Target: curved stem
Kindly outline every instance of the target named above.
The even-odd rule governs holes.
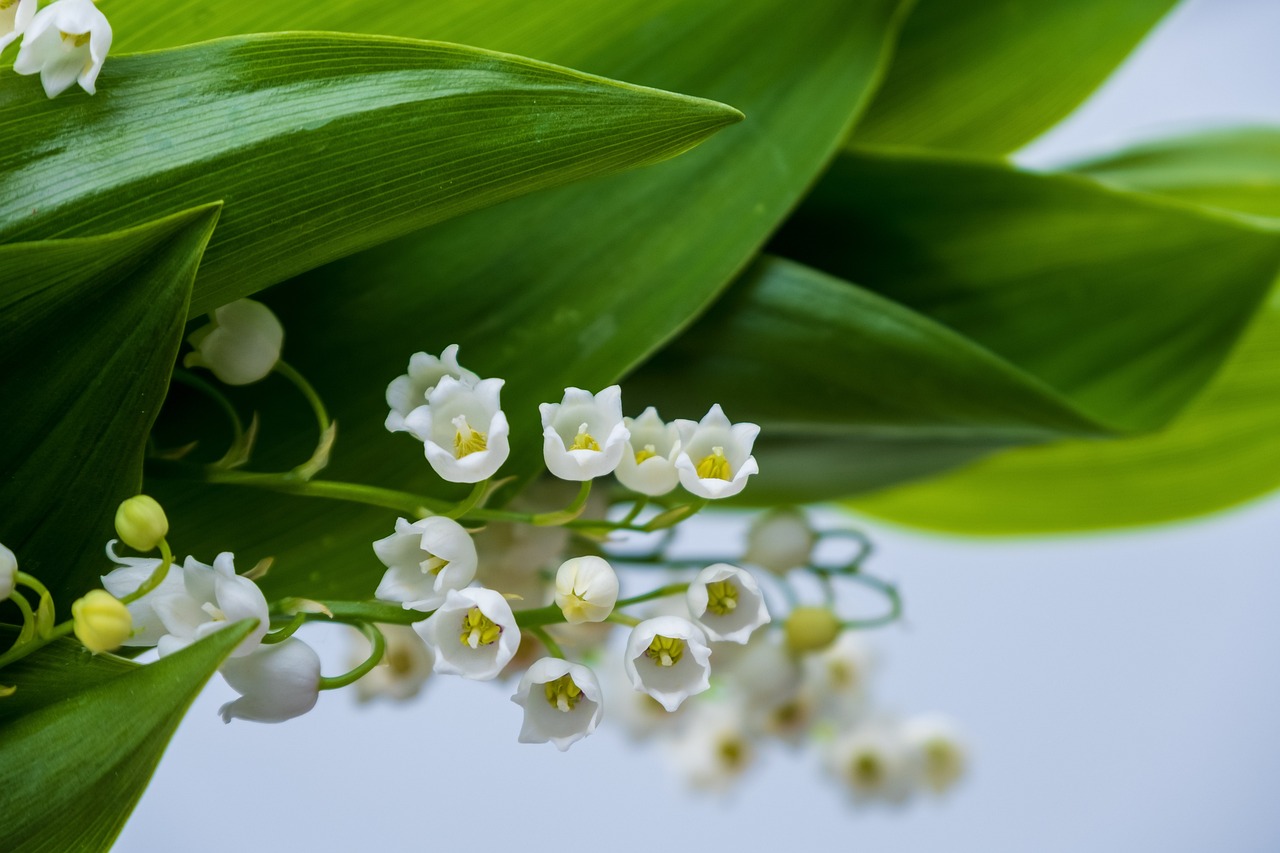
[[[273,370],[296,386],[307,400],[311,407],[316,418],[320,433],[324,434],[330,427],[331,421],[322,400],[314,388],[299,371],[298,371],[282,359],[277,361]]]
[[[641,620],[637,618],[620,613],[615,610],[607,617],[605,621],[626,626],[633,627],[640,624]]]
[[[489,478],[475,484],[470,494],[454,507],[444,514],[447,518],[456,519],[461,518],[480,504],[490,484]]]
[[[319,680],[319,690],[325,690],[338,689],[349,685],[360,679],[375,667],[381,660],[385,652],[386,642],[380,630],[373,623],[361,622],[355,625],[366,637],[370,642],[372,648],[369,657],[358,666],[342,675],[329,677],[321,676]]]
[[[661,587],[647,593],[620,600],[615,603],[615,609],[629,606],[677,594],[683,594],[689,587],[689,583],[676,583]]]
[[[264,644],[275,644],[287,639],[295,633],[307,620],[307,614],[300,612],[295,614],[290,622],[276,631],[266,634],[261,641]]]
[[[16,574],[16,583],[27,587],[35,591],[40,598],[49,597],[50,594],[46,586],[33,576],[19,570]]]
[[[73,631],[74,625],[72,619],[54,627],[48,635],[34,639],[18,647],[14,647],[0,657],[0,669],[25,657],[57,639],[64,637]]]
[[[167,541],[162,538],[159,544],[162,556],[162,562],[152,574],[133,592],[120,599],[121,602],[127,605],[141,598],[159,586],[164,580],[173,562],[173,555]]]
[[[561,648],[558,644],[542,626],[530,626],[528,630],[541,641],[551,655],[556,658],[565,659],[565,656]]]
[[[15,604],[22,613],[23,621],[22,628],[15,642],[14,647],[20,646],[35,636],[36,627],[35,616],[24,594],[15,592],[9,599]]]
[[[373,601],[319,601],[313,603],[324,607],[329,613],[306,611],[297,612],[301,601],[294,598],[285,598],[274,603],[271,608],[273,613],[291,615],[302,615],[309,621],[327,620],[349,622],[371,622],[410,625],[425,619],[432,613],[402,608],[400,605]]]
[[[618,523],[630,525],[648,505],[650,498],[646,495],[641,495],[635,502],[626,515]]]
[[[172,380],[198,391],[214,402],[227,416],[233,431],[233,439],[232,448],[238,447],[243,442],[245,430],[243,422],[234,406],[226,396],[214,385],[196,375],[181,369],[175,369],[172,373]]]

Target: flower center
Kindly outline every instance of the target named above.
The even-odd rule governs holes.
[[[588,608],[588,603],[585,597],[580,595],[576,590],[567,596],[564,604],[562,610],[566,617],[578,617],[586,615]]]
[[[652,458],[657,456],[656,448],[654,444],[645,444],[643,449],[635,453],[635,460],[637,465],[650,458]]]
[[[600,448],[597,442],[588,432],[588,424],[584,422],[579,426],[577,434],[569,450],[586,450],[599,451]]]
[[[670,667],[678,663],[682,657],[685,647],[685,643],[682,639],[668,637],[661,635],[656,635],[651,642],[645,654],[659,666]]]
[[[739,737],[724,737],[717,746],[717,755],[726,768],[732,770],[739,770],[745,762],[747,754],[747,746]]]
[[[712,447],[712,453],[703,458],[696,467],[697,476],[701,479],[708,479],[731,480],[732,476],[730,465],[724,454],[723,446]]]
[[[733,612],[737,606],[738,591],[731,581],[725,580],[716,582],[708,583],[706,587],[708,595],[708,609],[717,615],[724,616]]]
[[[403,677],[409,675],[413,670],[413,656],[403,649],[389,649],[386,653],[384,659],[389,668],[394,675]]]
[[[454,442],[454,450],[455,458],[461,459],[473,453],[487,450],[487,438],[486,434],[475,430],[470,427],[465,416],[459,415],[451,421],[456,430]]]
[[[448,565],[449,561],[432,554],[428,559],[421,562],[420,565],[423,572],[438,576],[441,571]]]
[[[208,602],[201,605],[201,609],[210,616],[213,621],[226,621],[225,613],[219,608],[212,603]]]
[[[90,38],[90,33],[75,34],[59,31],[61,38],[64,43],[71,42],[73,47],[78,48],[83,46],[89,42]],[[0,6],[0,8],[7,8],[7,6]]]
[[[503,629],[482,613],[478,607],[472,607],[466,613],[462,623],[462,629],[460,633],[460,643],[474,649],[482,645],[487,646],[497,641],[501,635]]]
[[[582,692],[568,673],[559,678],[544,684],[545,695],[548,702],[551,706],[565,713],[572,711],[581,698]]]
[[[850,771],[854,783],[861,787],[872,788],[877,787],[882,783],[884,775],[884,767],[878,756],[868,753],[864,753],[856,756],[851,764]]]
[[[19,0],[0,0],[0,11],[6,10],[13,6]]]

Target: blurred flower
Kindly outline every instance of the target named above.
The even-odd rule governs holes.
[[[776,637],[763,632],[752,640],[727,674],[737,689],[741,691],[753,707],[768,710],[791,701],[800,689],[803,675],[799,662],[786,650]]]
[[[434,670],[439,673],[456,674],[475,680],[489,680],[495,678],[516,653],[520,643],[520,633],[509,605],[500,593],[484,588],[469,588],[459,591],[449,590],[443,605],[430,617],[414,624],[414,628],[435,654]]]
[[[816,690],[824,715],[843,722],[851,722],[864,716],[868,683],[874,664],[874,657],[863,636],[856,631],[845,631],[837,638],[836,642],[824,651],[806,657],[804,663],[809,680]]]
[[[160,656],[166,656],[232,623],[245,619],[257,619],[257,626],[230,654],[235,657],[251,654],[258,646],[269,629],[268,605],[261,591],[253,581],[235,574],[233,553],[223,552],[216,557],[213,566],[206,565],[189,556],[185,560],[182,574],[184,590],[160,595],[158,590],[143,597],[151,599],[151,606],[168,632],[157,641]]]
[[[30,23],[36,12],[37,0],[0,0],[0,52],[22,35]]]
[[[219,380],[228,385],[244,385],[259,381],[271,373],[280,358],[284,333],[283,326],[267,306],[249,299],[241,299],[217,308],[211,315],[212,323],[192,333],[187,339],[195,350],[185,356],[183,363],[188,367],[204,367],[212,371]]]
[[[771,620],[758,584],[749,573],[725,563],[718,563],[701,570],[687,590],[686,599],[692,616],[712,640],[745,644],[756,629]]]
[[[709,689],[709,660],[711,653],[702,630],[687,619],[671,616],[660,616],[642,622],[633,629],[627,643],[624,659],[627,674],[634,688],[647,693],[659,702],[669,711],[674,711],[688,697]]]
[[[436,609],[444,600],[447,591],[465,588],[474,578],[477,566],[477,552],[470,535],[457,521],[441,516],[431,516],[412,523],[403,518],[396,519],[395,534],[373,542],[374,553],[387,568],[374,596],[383,601],[402,602],[405,608],[426,612]]]
[[[756,517],[749,529],[747,536],[747,548],[742,562],[758,566],[781,576],[792,569],[808,565],[816,538],[816,533],[809,524],[804,512],[795,508],[777,508]]]
[[[935,793],[943,794],[952,788],[964,774],[968,763],[967,750],[953,721],[941,714],[928,714],[907,719],[902,725],[902,737],[909,747],[918,753],[922,782]]]
[[[94,589],[73,603],[71,608],[74,634],[87,649],[95,654],[114,651],[120,647],[129,637],[132,629],[131,616],[126,606],[106,590]]]
[[[876,722],[858,727],[837,740],[828,754],[830,768],[839,779],[847,785],[856,802],[880,800],[901,804],[913,791],[914,783],[920,774],[919,756],[904,739],[897,727],[887,722]]]
[[[619,583],[616,573],[607,561],[597,556],[584,556],[568,560],[559,567],[555,581],[555,600],[568,623],[603,622],[612,612],[619,593]]]
[[[799,606],[793,608],[784,624],[784,632],[788,648],[795,654],[818,652],[829,647],[836,640],[843,628],[841,621],[830,607]]]
[[[138,552],[148,552],[156,548],[168,533],[169,525],[164,510],[156,500],[146,495],[139,494],[124,501],[119,505],[114,519],[115,529],[121,540]]]
[[[185,595],[184,570],[176,564],[170,566],[163,581],[152,591],[127,605],[133,625],[133,631],[126,644],[132,646],[155,646],[168,631],[152,604],[159,599],[177,595]],[[111,540],[106,547],[106,555],[120,567],[101,577],[104,588],[115,597],[123,598],[135,592],[163,564],[160,558],[121,558],[116,555],[113,548],[117,540]]]
[[[105,16],[90,0],[58,0],[36,13],[27,25],[19,52],[12,69],[22,75],[40,74],[45,93],[50,98],[56,97],[76,82],[90,95],[95,93],[96,80],[112,43],[112,30]],[[35,3],[26,6],[25,1],[14,14],[13,22],[16,28],[19,15],[29,15]]]
[[[659,496],[669,493],[678,485],[679,479],[674,462],[680,446],[678,432],[674,424],[666,424],[659,417],[655,407],[649,407],[637,418],[623,418],[623,424],[630,436],[615,473],[620,483],[633,491],[650,496]]]
[[[503,379],[484,379],[472,386],[445,374],[428,396],[428,404],[414,409],[405,417],[404,428],[423,441],[426,458],[437,474],[448,482],[477,483],[493,476],[509,456],[509,425],[500,405],[500,392],[504,384]]]
[[[730,497],[742,491],[749,476],[758,473],[758,465],[751,454],[754,442],[759,432],[759,426],[749,423],[731,424],[718,403],[699,421],[675,420],[680,439],[680,449],[675,464],[681,483],[687,491],[699,497],[713,499]]]
[[[562,751],[595,730],[603,714],[601,689],[595,675],[589,668],[556,658],[546,657],[535,662],[525,673],[512,700],[524,709],[524,721],[519,737],[520,743],[543,743],[549,741]]]
[[[385,426],[390,432],[409,431],[404,419],[415,409],[427,404],[427,397],[444,376],[449,376],[469,387],[475,387],[480,381],[480,377],[460,365],[457,359],[458,345],[454,344],[445,348],[439,357],[422,352],[411,355],[406,374],[399,376],[390,383],[386,392],[386,401],[391,410],[386,419]]]
[[[687,725],[671,743],[668,751],[672,761],[689,783],[696,787],[714,791],[724,791],[740,778],[755,760],[756,750],[745,724],[742,709],[733,704],[725,702],[706,702],[692,705]]]
[[[226,724],[234,718],[267,723],[283,722],[306,713],[314,707],[318,698],[320,678],[320,660],[315,651],[303,641],[292,637],[279,643],[261,646],[248,655],[232,658],[223,663],[220,671],[230,686],[242,695],[237,699],[222,706],[219,712]]]
[[[629,433],[622,420],[620,387],[615,384],[594,395],[587,391],[568,387],[560,404],[542,403],[540,409],[544,431],[544,459],[548,469],[554,476],[571,481],[584,481],[609,474],[617,468],[627,445]]]
[[[358,701],[365,702],[381,697],[396,701],[405,701],[418,695],[433,671],[434,654],[411,626],[393,624],[377,624],[386,641],[386,648],[381,662],[355,683]],[[371,649],[367,639],[359,632],[352,632],[356,639],[350,656],[352,668],[368,659]]]

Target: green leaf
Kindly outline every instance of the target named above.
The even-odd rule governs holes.
[[[1073,111],[1124,60],[1149,30],[1176,4],[1176,0],[1074,0],[920,0],[904,28],[888,77],[853,138],[855,143],[933,148],[1002,155],[1021,147]]]
[[[464,1],[397,7],[401,14],[450,38],[534,54],[598,71],[732,102],[749,118],[690,154],[642,173],[540,194],[460,219],[305,276],[266,295],[289,327],[325,332],[291,337],[285,355],[314,381],[341,426],[326,477],[438,490],[418,443],[383,430],[385,385],[404,370],[411,353],[460,342],[462,362],[483,375],[504,377],[503,404],[512,423],[515,473],[540,465],[541,430],[536,403],[559,399],[566,385],[597,389],[614,381],[682,328],[743,268],[835,152],[877,74],[895,22],[896,3],[823,0],[785,9],[770,0],[629,0],[625,3],[508,1],[488,4],[482,18]],[[263,585],[278,593],[360,595],[375,587],[381,570],[367,543],[391,530],[392,514],[231,488],[180,487],[154,480],[191,548],[217,551],[216,534],[232,535],[249,560],[272,553],[279,558]],[[293,430],[283,418],[277,384],[241,397],[265,413],[257,467],[288,467],[306,458],[315,439],[303,408]],[[746,45],[769,62],[743,62]],[[287,445],[279,436],[297,432],[303,439]]]
[[[227,39],[176,50],[112,58],[104,68],[96,97],[79,92],[49,100],[34,80],[0,71],[0,124],[23,128],[0,151],[0,242],[92,235],[220,199],[226,204],[220,227],[211,241],[191,305],[200,314],[302,271],[427,225],[529,192],[662,160],[682,152],[742,116],[724,105],[623,84],[524,59],[455,45],[342,35],[295,33]]]
[[[3,679],[18,688],[13,696],[0,700],[0,790],[4,791],[5,815],[0,824],[0,848],[11,853],[72,853],[108,850],[149,780],[172,733],[205,682],[252,625],[246,622],[226,628],[197,643],[150,665],[140,667],[111,657],[93,658],[72,641],[62,640],[3,670]]]
[[[0,540],[16,553],[24,569],[49,585],[62,608],[96,581],[106,563],[101,550],[112,535],[116,504],[139,491],[144,445],[165,393],[185,322],[192,282],[220,210],[216,203],[104,236],[0,245],[0,370],[0,399],[5,400],[5,440],[0,443]]]

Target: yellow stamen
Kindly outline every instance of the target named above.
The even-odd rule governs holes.
[[[578,432],[569,450],[586,450],[599,451],[600,448],[597,442],[588,432],[588,423],[582,423],[579,427]]]
[[[646,444],[641,451],[635,452],[635,460],[637,465],[650,458],[656,457],[657,455],[655,445],[651,444]]]
[[[498,640],[502,633],[502,628],[482,613],[478,607],[473,607],[467,611],[463,620],[460,638],[461,643],[475,649],[482,645],[490,645]]]
[[[421,566],[423,572],[437,575],[447,566],[449,561],[443,559],[433,554],[429,559],[422,561]]]
[[[470,427],[465,416],[460,415],[452,420],[456,430],[454,444],[454,450],[455,458],[461,459],[473,453],[487,449],[487,438],[486,434],[475,430]]]
[[[550,705],[565,713],[573,710],[583,694],[581,690],[572,679],[568,673],[555,680],[545,683],[544,687],[546,699]]]
[[[708,609],[717,615],[724,616],[733,612],[737,606],[738,591],[731,581],[725,580],[716,582],[708,583],[706,587],[708,595]]]
[[[680,661],[685,648],[685,642],[680,639],[656,635],[645,653],[653,661],[660,666],[671,667]]]
[[[83,46],[89,42],[91,33],[75,34],[59,31],[63,42],[72,41],[74,47],[78,48]],[[1,5],[0,8],[8,8]]]
[[[718,756],[725,766],[731,770],[737,770],[743,766],[747,757],[747,744],[737,737],[727,736],[719,742],[717,750]]]
[[[853,783],[861,787],[870,788],[878,787],[883,780],[884,768],[878,756],[870,753],[864,753],[856,756],[849,767]]]
[[[724,457],[724,449],[720,446],[712,447],[712,453],[703,458],[696,467],[697,476],[701,479],[707,479],[732,480],[732,474],[728,460]]]
[[[0,11],[6,10],[15,4],[19,0],[0,0]]]
[[[226,621],[225,613],[219,608],[212,603],[208,602],[201,605],[202,611],[209,615],[215,621]]]
[[[384,656],[384,661],[395,675],[400,676],[406,676],[413,671],[413,658],[408,651],[402,648],[393,648],[388,650]]]

